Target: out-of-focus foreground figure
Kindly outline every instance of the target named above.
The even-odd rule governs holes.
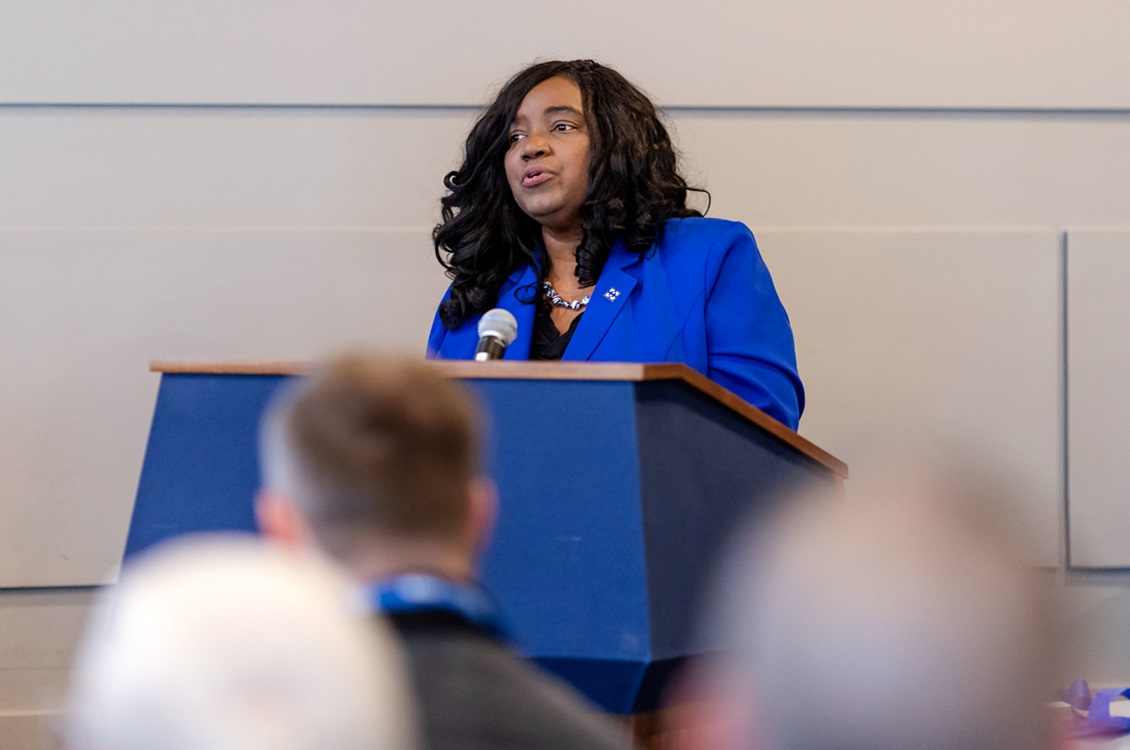
[[[108,591],[88,630],[74,667],[68,745],[76,750],[382,750],[416,747],[414,721],[399,652],[390,634],[365,618],[354,592],[334,570],[312,556],[278,549],[249,538],[223,537],[176,543],[154,551],[124,571],[119,585]]]
[[[725,574],[711,627],[720,626],[726,642],[739,645],[739,653],[709,664],[695,682],[710,697],[718,750],[943,750],[1039,750],[1053,746],[1045,702],[1054,691],[1055,665],[1051,611],[1035,576],[1009,553],[1001,534],[978,511],[989,498],[989,486],[957,489],[921,476],[885,479],[882,485],[851,486],[844,502],[799,502],[767,527],[743,539]]]
[[[565,684],[528,663],[508,643],[503,615],[489,593],[477,582],[479,553],[489,544],[496,504],[492,483],[479,472],[479,414],[466,389],[423,362],[354,356],[336,359],[279,395],[264,421],[262,435],[264,483],[256,508],[263,533],[281,542],[314,547],[331,557],[366,587],[374,618],[385,617],[403,643],[420,712],[424,745],[433,750],[622,750],[630,739]]]

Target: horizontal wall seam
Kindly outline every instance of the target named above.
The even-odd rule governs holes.
[[[667,113],[690,114],[698,113],[711,114],[734,113],[744,114],[827,115],[974,115],[1040,117],[1109,117],[1120,118],[1130,116],[1130,107],[1099,107],[1095,108],[1065,107],[903,106],[694,105],[667,105],[660,108]],[[442,104],[432,103],[261,103],[239,102],[224,103],[182,102],[0,102],[0,110],[158,110],[309,111],[343,112],[366,111],[474,112],[482,109],[482,105],[459,103]]]

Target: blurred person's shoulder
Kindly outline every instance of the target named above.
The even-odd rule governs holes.
[[[534,666],[502,642],[469,630],[433,631],[403,633],[411,674],[422,710],[426,746],[432,748],[494,749],[503,750],[536,747],[546,750],[625,750],[632,746],[627,728],[618,726],[564,682]]]

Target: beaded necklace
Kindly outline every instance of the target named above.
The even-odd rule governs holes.
[[[588,305],[591,299],[591,295],[585,295],[580,300],[566,301],[562,297],[553,287],[548,280],[542,282],[542,287],[546,300],[551,306],[567,308],[573,310],[580,310]]]

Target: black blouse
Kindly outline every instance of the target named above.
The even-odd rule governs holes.
[[[564,353],[576,329],[583,312],[575,317],[565,333],[560,333],[552,320],[549,309],[545,305],[539,304],[535,315],[530,354],[530,360],[560,360]]]

